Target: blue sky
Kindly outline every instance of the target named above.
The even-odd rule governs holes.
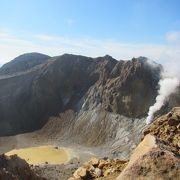
[[[52,55],[59,55],[65,53],[72,53],[93,56],[109,54],[118,59],[126,59],[142,55],[147,56],[153,59],[157,59],[161,62],[166,56],[176,60],[180,53],[180,1],[178,0],[90,0],[27,0],[0,0],[0,64],[3,64],[18,55],[27,52],[36,51]]]

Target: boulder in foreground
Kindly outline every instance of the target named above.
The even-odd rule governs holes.
[[[45,178],[42,178],[36,175],[31,169],[26,161],[18,157],[17,155],[7,156],[3,154],[1,155],[0,156],[0,179],[5,180],[45,180]]]

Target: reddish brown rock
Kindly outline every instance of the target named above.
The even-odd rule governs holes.
[[[144,136],[148,134],[154,135],[162,140],[167,141],[167,143],[169,143],[171,147],[171,150],[176,153],[180,153],[180,147],[178,142],[180,142],[180,121],[178,118],[179,115],[180,117],[180,107],[175,107],[166,115],[164,115],[154,120],[152,124],[144,131]],[[160,122],[162,123],[159,123]]]

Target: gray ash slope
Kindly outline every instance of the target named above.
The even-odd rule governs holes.
[[[106,144],[107,149],[111,147],[115,154],[117,149],[128,154],[135,145],[139,142],[141,132],[145,126],[144,119],[149,107],[154,103],[157,92],[159,78],[162,67],[159,65],[152,67],[147,63],[147,59],[142,57],[133,59],[128,61],[118,61],[107,55],[103,57],[93,58],[78,55],[64,54],[65,55],[50,58],[41,64],[22,72],[0,76],[0,136],[15,135],[20,133],[31,132],[40,129],[35,135],[41,140],[61,142],[62,141],[80,144],[87,147],[98,146],[102,146]],[[167,109],[180,104],[179,94],[172,97],[166,107]]]

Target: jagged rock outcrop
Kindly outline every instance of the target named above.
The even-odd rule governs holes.
[[[101,71],[101,76],[97,82],[94,86],[90,88],[85,101],[83,105],[83,109],[92,109],[100,104],[105,109],[108,111],[113,112],[124,115],[130,117],[139,117],[144,116],[147,111],[148,106],[153,103],[157,92],[157,85],[160,75],[161,66],[159,65],[152,67],[149,65],[147,59],[142,57],[138,58],[134,58],[130,61],[117,61],[112,67],[112,59]]]
[[[98,159],[94,157],[90,159],[90,161],[85,163],[74,172],[72,177],[67,180],[87,179],[115,179],[118,175],[126,166],[128,161],[115,159]]]
[[[38,176],[34,173],[26,162],[26,161],[20,158],[16,155],[14,155],[9,157],[3,154],[1,155],[0,156],[0,179],[5,180],[45,180],[45,178],[42,178]]]
[[[172,148],[171,150],[175,152],[180,153],[180,107],[175,107],[167,114],[155,119],[151,125],[144,131],[144,135],[149,134],[153,135],[165,141],[169,144],[170,144]]]
[[[61,56],[52,58],[41,65],[19,74],[8,77],[0,76],[0,135],[9,135],[31,131],[41,128],[47,121],[49,117],[62,113],[69,109],[71,109],[77,113],[81,113],[91,111],[92,113],[94,109],[99,108],[105,111],[123,115],[131,118],[142,117],[147,112],[150,105],[152,105],[157,94],[157,85],[160,75],[161,66],[158,65],[153,67],[149,65],[146,58],[134,58],[130,61],[118,61],[109,56],[94,58],[66,54]]]

